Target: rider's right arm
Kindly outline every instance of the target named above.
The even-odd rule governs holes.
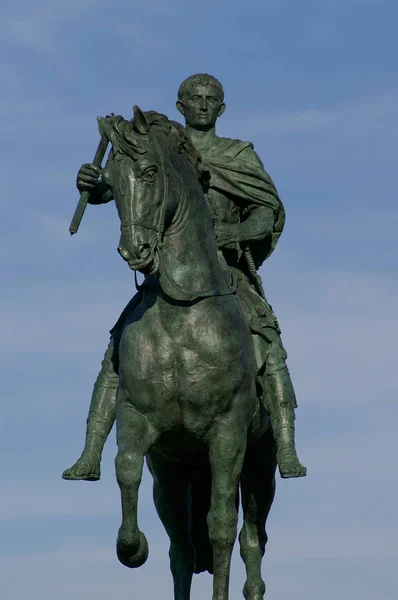
[[[77,187],[80,192],[85,191],[89,191],[89,196],[88,203],[93,204],[103,204],[113,200],[113,195],[109,186],[105,182],[100,180],[101,173],[101,169],[91,164],[84,164],[79,170],[77,177]]]
[[[100,180],[90,191],[88,201],[89,204],[97,205],[107,203],[113,200],[113,195],[111,190],[108,185],[104,182]]]

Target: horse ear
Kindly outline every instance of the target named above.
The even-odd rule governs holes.
[[[139,134],[143,135],[147,135],[149,131],[149,126],[145,116],[141,110],[137,105],[134,105],[133,109],[134,113],[134,118],[133,122],[134,128]]]

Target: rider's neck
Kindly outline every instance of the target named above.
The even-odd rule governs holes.
[[[215,125],[207,130],[202,130],[194,128],[186,123],[186,129],[189,137],[194,145],[198,150],[207,148],[211,146],[217,136],[216,135],[216,130]]]

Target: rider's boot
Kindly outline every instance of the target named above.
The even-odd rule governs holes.
[[[115,420],[115,405],[117,389],[114,385],[110,386],[102,385],[97,382],[94,387],[87,422],[86,436],[84,449],[78,461],[71,467],[63,472],[62,477],[67,480],[79,480],[96,481],[100,479],[100,465],[104,444],[111,430]]]
[[[138,292],[127,305],[121,314],[117,322],[111,331],[111,338],[103,359],[101,369],[94,386],[87,422],[86,436],[84,449],[78,461],[70,468],[64,471],[62,478],[70,480],[81,480],[96,481],[100,479],[100,464],[104,445],[115,421],[115,406],[119,381],[118,372],[118,350],[121,336],[126,318],[142,299],[142,292]]]
[[[96,481],[100,479],[100,464],[104,445],[115,421],[115,407],[118,384],[118,353],[119,331],[115,330],[112,335],[102,363],[101,369],[94,386],[87,421],[86,437],[84,449],[77,462],[63,473],[62,478],[69,480],[81,480]]]
[[[277,449],[277,458],[280,474],[282,478],[304,477],[308,470],[299,462],[295,446],[295,425],[294,427],[296,399],[288,368],[286,366],[269,374],[266,373],[264,380],[265,394],[265,406],[269,416]]]

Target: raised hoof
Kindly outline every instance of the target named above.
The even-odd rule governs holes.
[[[75,480],[98,481],[100,478],[100,462],[90,457],[85,457],[83,454],[78,461],[71,467],[63,472],[62,478],[66,480]]]
[[[116,546],[116,550],[118,559],[123,565],[129,568],[137,568],[143,565],[146,561],[148,557],[149,551],[148,544],[145,535],[140,531],[140,540],[138,550],[134,551],[135,544],[133,545],[125,542],[118,538]]]

